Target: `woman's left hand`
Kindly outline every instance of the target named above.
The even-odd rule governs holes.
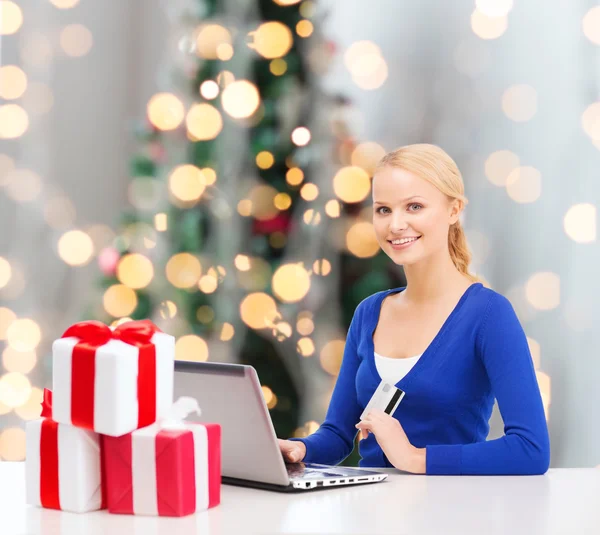
[[[364,419],[355,426],[361,431],[361,437],[366,438],[369,432],[373,433],[378,443],[393,466],[398,469],[415,473],[425,473],[424,461],[425,459],[425,450],[414,447],[409,441],[399,421],[398,420],[379,409],[372,409]]]

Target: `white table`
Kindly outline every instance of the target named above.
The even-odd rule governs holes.
[[[212,510],[183,518],[147,517],[108,514],[105,510],[81,515],[25,506],[24,463],[0,463],[0,534],[5,535],[182,535],[309,533],[327,534],[334,533],[446,535],[455,534],[500,535],[569,534],[600,534],[600,469],[552,469],[543,476],[459,477],[413,475],[391,470],[387,482],[288,495],[279,493],[222,485],[222,503]]]

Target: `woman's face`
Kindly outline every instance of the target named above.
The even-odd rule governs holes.
[[[392,167],[384,167],[376,172],[373,178],[373,223],[378,242],[383,251],[398,265],[412,264],[448,248],[448,238],[449,226],[457,220],[459,213],[458,202],[451,202],[448,197],[427,181],[406,170]],[[391,243],[400,239],[399,245]]]

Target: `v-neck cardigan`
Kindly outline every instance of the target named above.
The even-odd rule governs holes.
[[[533,363],[525,333],[510,302],[504,296],[475,282],[466,290],[434,339],[413,367],[396,385],[406,395],[392,416],[398,420],[413,447],[426,448],[426,474],[512,475],[543,474],[548,470],[550,459],[550,444],[544,409]],[[348,332],[341,367],[324,422],[316,432],[306,438],[293,438],[304,442],[308,451],[303,462],[337,465],[353,451],[359,417],[381,381],[375,362],[373,335],[378,322],[383,299],[390,294],[403,291],[405,286],[378,292],[361,301],[355,310]],[[393,467],[372,434],[359,443],[360,467]],[[487,442],[488,426],[495,398],[504,421],[504,436]]]

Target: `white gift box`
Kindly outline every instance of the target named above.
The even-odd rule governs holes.
[[[101,437],[94,432],[64,424],[58,424],[47,417],[27,422],[26,429],[26,502],[31,505],[80,513],[104,508],[102,481]]]
[[[120,436],[153,423],[166,414],[173,402],[175,338],[160,331],[149,335],[145,343],[127,343],[121,339],[112,338],[101,345],[85,337],[69,336],[58,339],[53,343],[53,418],[56,422],[83,427],[108,436]],[[136,324],[152,325],[148,322],[126,322],[110,333],[110,337],[122,335],[124,329],[135,328]],[[92,323],[97,326],[100,322],[84,322],[88,325]]]

